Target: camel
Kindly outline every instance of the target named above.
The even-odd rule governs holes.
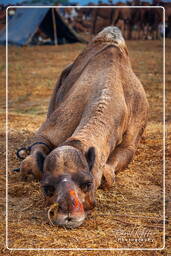
[[[25,179],[31,173],[40,180],[42,189],[46,199],[51,204],[59,204],[50,220],[55,224],[69,228],[74,228],[80,226],[86,218],[87,212],[91,210],[95,205],[95,193],[104,178],[108,187],[112,186],[117,173],[125,169],[133,158],[147,123],[148,108],[148,104],[145,92],[140,81],[136,76],[132,69],[127,47],[120,31],[116,26],[108,26],[94,37],[94,38],[78,57],[73,62],[64,69],[54,89],[50,102],[46,119],[37,132],[33,140],[34,144],[30,148],[30,155],[23,160],[20,167],[20,171],[21,177]],[[17,153],[20,155],[21,151]]]

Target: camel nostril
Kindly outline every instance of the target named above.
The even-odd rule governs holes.
[[[71,222],[73,219],[72,217],[67,216],[65,219],[65,221]]]

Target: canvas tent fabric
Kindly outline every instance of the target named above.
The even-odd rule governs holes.
[[[9,20],[8,27],[8,44],[17,45],[22,46],[30,44],[34,35],[38,28],[54,41],[55,33],[57,37],[57,42],[60,44],[65,42],[70,43],[81,42],[85,43],[86,41],[76,34],[76,32],[70,27],[68,25],[63,18],[56,9],[52,10],[54,8],[38,8],[32,7],[34,8],[17,8],[14,16]],[[6,29],[4,28],[0,33],[0,44],[6,44]],[[53,25],[55,21],[55,26]]]

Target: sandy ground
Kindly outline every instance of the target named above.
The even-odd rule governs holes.
[[[50,226],[47,220],[47,212],[40,189],[39,183],[35,182],[28,183],[19,181],[18,175],[11,173],[12,169],[18,167],[20,163],[16,158],[15,153],[17,148],[28,145],[34,133],[45,118],[49,99],[56,80],[63,68],[68,64],[72,62],[85,46],[80,44],[57,46],[25,47],[21,48],[15,47],[9,47],[9,67],[8,90],[9,116],[9,129],[8,176],[9,181],[8,206],[8,248],[145,248],[163,248],[163,124],[163,72],[162,41],[128,41],[128,47],[134,71],[142,82],[146,91],[150,106],[149,122],[142,141],[132,162],[126,170],[118,175],[114,184],[110,191],[99,189],[97,193],[97,206],[81,227],[71,230]],[[0,55],[2,59],[0,67],[0,77],[2,85],[0,89],[0,117],[1,121],[0,132],[0,149],[1,171],[0,179],[1,199],[0,206],[2,210],[1,229],[4,234],[4,227],[5,210],[4,206],[5,198],[5,111],[5,48],[0,46]],[[82,251],[10,251],[4,248],[5,236],[1,236],[1,255],[104,255],[165,255],[169,254],[170,235],[167,227],[166,238],[167,250],[143,251]],[[170,107],[167,103],[166,114],[167,127],[166,132],[167,137],[166,150],[167,195],[166,197],[167,213],[166,223],[167,225],[170,208],[169,195],[170,190],[169,185],[171,179],[168,173],[170,166],[168,160],[171,155],[170,145],[171,135],[170,129],[171,125]],[[171,56],[171,41],[167,39],[166,72],[166,90],[167,102],[171,101],[171,73],[169,69]]]

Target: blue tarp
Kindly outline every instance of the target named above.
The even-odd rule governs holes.
[[[32,38],[33,33],[34,34],[48,11],[48,8],[42,8],[38,9],[34,8],[28,8],[24,9],[20,8],[17,8],[15,15],[9,20],[8,27],[8,43],[10,44],[21,45],[27,45]],[[0,44],[4,44],[6,41],[6,29],[4,28],[0,33]]]
[[[24,2],[26,0],[1,0],[0,3],[2,5],[6,6],[11,4],[12,5]]]
[[[53,42],[54,38],[54,31],[52,19],[52,8],[17,8],[14,16],[9,20],[8,25],[8,44],[23,46],[29,44],[31,41],[33,36],[39,27],[48,37],[50,37]],[[86,42],[81,38],[66,24],[66,23],[59,13],[55,10],[55,18],[57,31],[56,31],[58,39],[58,43],[62,43],[66,42],[70,43],[79,42]],[[6,27],[0,31],[0,44],[6,44]]]

